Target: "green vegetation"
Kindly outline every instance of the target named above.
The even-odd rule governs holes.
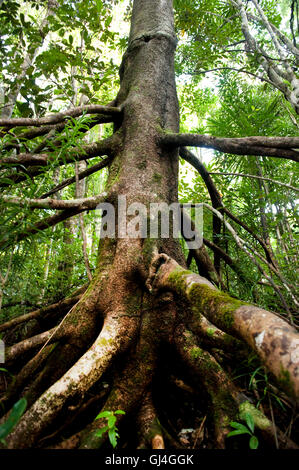
[[[117,410],[115,411],[104,411],[98,414],[95,420],[102,419],[100,418],[105,418],[107,421],[107,425],[103,427],[98,431],[96,431],[96,436],[101,437],[102,437],[104,433],[108,433],[109,440],[114,449],[117,445],[117,439],[119,438],[118,429],[116,425],[117,419],[117,415],[123,415],[126,413],[122,410]]]

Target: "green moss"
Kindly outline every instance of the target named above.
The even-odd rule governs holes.
[[[190,357],[193,359],[197,359],[203,356],[204,353],[202,349],[198,347],[193,347],[190,351]]]
[[[289,371],[284,369],[281,364],[281,366],[280,373],[278,379],[279,384],[288,395],[295,398],[294,385],[291,379],[291,377]]]
[[[216,330],[213,328],[207,328],[207,332],[206,330],[208,336],[210,337],[214,337],[213,336]]]
[[[241,419],[245,421],[246,421],[245,416],[246,413],[250,413],[254,421],[255,426],[259,429],[264,430],[270,427],[271,427],[271,423],[265,415],[261,412],[252,404],[248,401],[245,401],[239,405],[239,414]]]
[[[155,183],[160,184],[162,180],[162,175],[156,172],[155,172],[152,178],[152,181]]]
[[[230,390],[225,387],[223,389],[219,389],[217,385],[215,388],[215,384],[211,379],[211,383],[207,383],[208,392],[211,398],[212,402],[212,408],[215,422],[218,426],[223,427],[228,427],[230,420],[236,420],[238,413],[238,408]]]
[[[146,161],[141,161],[141,162],[137,164],[137,168],[142,171],[142,170],[146,170],[147,166],[147,165]]]
[[[194,282],[188,287],[187,281],[189,276],[195,276],[191,271],[183,270],[178,266],[170,275],[168,279],[171,287],[180,295],[182,295],[190,301],[192,310],[200,321],[200,315],[203,314],[209,318],[213,317],[223,324],[221,326],[224,330],[231,330],[234,322],[234,313],[239,307],[246,304],[246,303],[233,298],[227,294],[212,288],[207,285]]]
[[[105,347],[113,343],[114,340],[111,338],[107,339],[102,337],[97,340],[97,345],[101,347]]]
[[[186,270],[184,270],[178,266],[171,272],[169,276],[168,281],[169,282],[171,287],[179,294],[185,295],[186,293],[186,276],[193,274],[195,274],[190,271]]]
[[[120,163],[120,159],[117,155],[117,157],[115,157],[109,169],[109,173],[107,182],[105,186],[105,191],[108,192],[119,180],[120,174],[120,170],[121,166]]]
[[[223,323],[224,328],[230,330],[233,325],[234,321],[234,313],[240,306],[245,304],[245,303],[232,298],[227,294],[213,289],[208,286],[199,284],[195,284],[189,289],[188,295],[193,305],[199,306],[201,312],[204,313],[211,311],[211,306],[214,311],[214,315]]]
[[[149,266],[152,260],[154,251],[157,245],[157,241],[156,239],[146,238],[145,237],[142,248],[142,253],[146,266]]]

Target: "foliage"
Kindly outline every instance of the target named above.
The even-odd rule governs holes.
[[[227,436],[228,437],[230,437],[238,435],[248,434],[251,436],[249,441],[249,445],[250,449],[257,449],[259,444],[258,438],[254,435],[254,430],[255,426],[254,424],[254,420],[251,414],[247,412],[248,413],[244,413],[244,418],[243,418],[246,424],[246,426],[241,423],[235,422],[230,422],[230,426],[236,430],[229,432]]]
[[[117,445],[117,439],[119,438],[118,429],[116,425],[117,419],[117,415],[123,415],[126,413],[122,410],[117,410],[115,411],[104,411],[98,414],[96,418],[94,419],[98,420],[96,419],[106,418],[107,422],[107,425],[103,427],[98,431],[96,433],[97,436],[101,437],[104,433],[108,432],[108,434],[109,440],[114,449]]]
[[[27,401],[24,397],[14,404],[14,405],[7,419],[4,423],[0,425],[0,442],[5,444],[5,439],[13,429],[17,423],[18,423],[25,411],[27,406]]]

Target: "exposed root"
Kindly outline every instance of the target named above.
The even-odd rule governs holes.
[[[168,289],[174,291],[177,295],[186,299],[194,312],[199,318],[203,315],[220,329],[246,342],[259,356],[262,361],[288,395],[294,398],[299,398],[299,383],[298,368],[299,346],[299,334],[293,327],[277,316],[270,312],[235,299],[226,294],[220,292],[206,279],[182,268],[175,261],[164,254],[154,258],[151,274],[148,279],[147,284],[150,290]]]
[[[271,326],[274,317],[275,331],[281,331],[281,320],[272,314],[246,305],[220,292],[204,278],[183,269],[166,254],[155,256],[146,285],[154,296],[144,291],[140,284],[135,284],[136,272],[133,255],[131,277],[124,277],[122,266],[110,268],[107,258],[108,270],[96,272],[88,292],[56,328],[12,346],[9,351],[10,361],[24,352],[29,352],[51,338],[56,345],[47,344],[19,373],[2,401],[6,406],[10,405],[23,389],[29,404],[28,410],[6,440],[8,448],[44,447],[89,449],[110,446],[106,418],[95,419],[99,412],[123,410],[126,414],[116,414],[116,425],[120,427],[120,443],[122,447],[162,449],[166,447],[199,446],[210,435],[209,428],[213,429],[213,447],[226,448],[227,435],[231,429],[229,423],[241,419],[247,402],[225,372],[226,360],[218,360],[215,351],[219,351],[229,360],[229,353],[245,351],[243,340],[251,346],[255,331],[249,320],[247,309],[254,309],[256,325],[266,318],[266,324]],[[194,417],[193,444],[187,438],[178,445],[174,437],[185,427],[179,415],[171,424],[158,405],[162,391],[155,380],[160,354],[169,351],[170,345],[175,347],[189,376],[191,386],[175,378],[176,385],[196,399],[203,399],[203,407],[199,416]],[[273,443],[276,435],[282,448],[295,448],[295,444],[280,431],[262,413],[255,418],[256,428],[265,442]],[[102,375],[107,372],[113,388],[100,393]],[[284,335],[294,334],[288,325],[282,330]],[[114,288],[102,295],[103,289],[112,283]],[[66,416],[64,423],[56,428],[60,416]],[[133,298],[126,297],[126,293],[131,292],[134,285],[135,291]],[[64,433],[69,437],[57,445]],[[165,421],[166,430],[157,418]],[[130,424],[128,418],[133,418],[135,426]],[[170,380],[176,375],[174,368]],[[239,336],[241,342],[231,335]],[[94,338],[101,327],[100,335]],[[128,432],[122,433],[126,425]],[[181,303],[176,302],[177,295]]]
[[[30,447],[38,439],[45,428],[50,425],[65,405],[67,401],[76,396],[84,395],[88,390],[101,376],[111,364],[116,355],[127,348],[136,331],[136,320],[129,319],[125,322],[119,321],[118,317],[107,319],[99,336],[91,347],[64,376],[49,388],[34,404],[25,414],[14,431],[7,440],[8,448],[14,448],[18,447],[23,448]]]
[[[209,350],[212,348],[221,349],[219,350],[230,352],[230,353],[237,352],[239,357],[245,355],[246,351],[248,354],[248,349],[244,343],[238,340],[232,336],[226,333],[214,325],[205,317],[194,314],[188,324],[191,330]]]
[[[57,340],[62,339],[66,332],[59,330],[55,334],[56,328],[54,328],[48,331],[47,331],[18,343],[11,347],[7,349],[6,354],[6,361],[8,365],[11,365],[17,361],[20,357],[22,355],[33,349],[46,343],[50,343],[57,342]]]
[[[101,393],[91,398],[85,403],[80,403],[75,407],[70,406],[69,408],[70,412],[75,412],[68,416],[62,426],[57,429],[52,433],[44,437],[39,441],[39,445],[43,444],[48,441],[50,441],[57,436],[61,435],[62,432],[67,429],[81,416],[95,403],[98,402],[105,396],[106,392],[104,389]],[[76,434],[56,445],[51,446],[50,444],[48,448],[62,448],[69,449],[78,447],[80,438],[79,439],[80,433],[76,433]]]
[[[241,418],[246,412],[250,413],[254,420],[255,427],[259,430],[264,440],[273,446],[276,446],[276,441],[280,449],[298,449],[299,447],[287,436],[278,428],[274,424],[271,420],[270,420],[260,411],[252,404],[248,401],[242,402],[239,407],[240,413]]]
[[[120,373],[115,381],[113,388],[106,402],[101,411],[115,411],[119,409],[123,410],[127,414],[132,413],[135,408],[137,408],[146,390],[149,386],[152,380],[157,358],[157,348],[160,340],[159,336],[152,335],[152,329],[155,311],[145,309],[142,319],[139,342],[137,343],[136,350],[132,357],[127,363],[125,367]],[[90,424],[82,433],[80,448],[98,448],[102,446],[107,438],[107,433],[101,436],[96,436],[96,432],[106,425],[106,419],[99,419]],[[123,419],[124,415],[117,415],[117,421],[118,425]]]
[[[149,391],[144,398],[139,412],[137,420],[139,429],[140,441],[138,448],[141,449],[147,448],[158,449],[165,449],[164,439],[163,436],[163,432],[157,417],[157,414],[152,401],[151,393]]]
[[[193,379],[196,385],[203,388],[210,402],[214,424],[215,442],[217,448],[225,448],[225,439],[230,429],[229,422],[235,419],[238,412],[237,391],[232,383],[221,367],[216,361],[213,356],[199,347],[196,338],[191,332],[186,330],[183,326],[179,326],[176,335],[176,345],[180,355],[192,374],[196,373]]]
[[[18,394],[25,388],[26,384],[32,376],[36,373],[38,369],[42,367],[49,356],[52,350],[56,347],[57,343],[54,343],[47,346],[30,360],[23,368],[12,382],[9,387],[4,397],[0,400],[0,404],[7,409],[8,407],[13,405],[13,403],[17,398]],[[30,406],[30,399],[26,399],[28,400]]]

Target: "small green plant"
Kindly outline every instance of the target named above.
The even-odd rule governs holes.
[[[3,372],[8,374],[12,377],[14,377],[13,374],[11,374],[8,370],[4,368],[0,368],[0,372]]]
[[[5,445],[5,439],[12,430],[17,423],[18,423],[26,409],[27,405],[27,401],[24,397],[14,404],[14,405],[10,414],[5,422],[1,425],[0,426],[0,442]]]
[[[249,445],[250,449],[257,449],[259,444],[258,438],[254,435],[254,430],[255,426],[254,424],[254,420],[251,414],[247,412],[247,413],[242,414],[242,417],[246,423],[246,427],[244,424],[236,422],[230,422],[230,426],[236,430],[230,432],[226,437],[230,437],[243,434],[248,434],[251,436],[249,441]]]
[[[102,428],[98,431],[96,433],[97,436],[102,437],[105,432],[108,432],[108,436],[111,444],[114,449],[117,445],[117,438],[119,438],[118,429],[116,426],[117,417],[114,415],[120,415],[120,414],[124,415],[126,413],[122,410],[116,410],[115,412],[111,411],[104,411],[98,414],[96,418],[94,419],[106,418],[107,420],[107,425]]]

